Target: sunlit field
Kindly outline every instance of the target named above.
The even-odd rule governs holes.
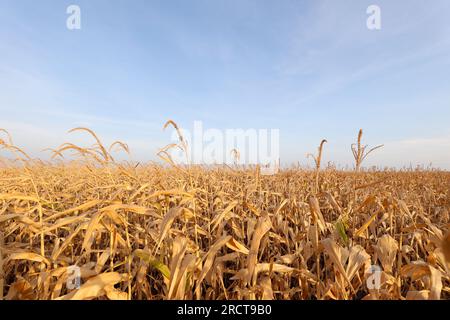
[[[285,168],[272,175],[262,175],[259,166],[178,166],[163,152],[159,155],[166,160],[159,165],[114,161],[114,153],[130,151],[125,143],[117,142],[109,149],[93,133],[85,139],[96,142],[92,148],[84,148],[68,143],[54,150],[51,162],[32,159],[3,132],[0,172],[0,298],[11,299],[202,299],[279,299],[450,299],[449,256],[450,173],[446,171],[418,169],[392,170],[364,169],[362,161],[368,152],[361,145],[362,131],[353,147],[355,169],[346,171],[320,165],[323,143],[315,157],[315,169]],[[81,279],[78,286],[73,287],[73,266],[79,267]],[[77,156],[68,161],[69,154]]]

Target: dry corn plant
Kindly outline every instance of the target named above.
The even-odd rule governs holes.
[[[327,144],[327,140],[323,139],[320,144],[318,148],[318,152],[317,156],[315,156],[312,154],[308,154],[307,157],[312,157],[315,163],[315,187],[316,193],[319,192],[320,188],[319,183],[319,179],[320,169],[322,157],[323,147],[326,142]]]
[[[360,172],[361,165],[362,163],[366,158],[369,154],[377,149],[381,148],[385,145],[379,145],[373,148],[372,148],[368,151],[366,151],[367,145],[363,146],[362,146],[361,142],[363,133],[363,129],[360,129],[358,135],[357,143],[351,145],[351,149],[355,160],[355,170],[356,172]]]
[[[116,148],[129,152],[126,144],[114,143],[107,149],[93,132],[79,128],[94,137],[95,145],[86,148],[68,143],[52,151],[54,158],[50,163],[28,158],[4,131],[0,156],[3,165],[0,169],[0,298],[11,300],[23,299],[64,300],[96,299],[100,300],[227,299],[276,299],[281,300],[336,299],[450,299],[449,253],[450,173],[446,171],[375,171],[364,171],[356,175],[330,167],[319,173],[324,140],[320,145],[314,172],[297,167],[283,170],[272,176],[259,175],[258,168],[190,167],[188,175],[184,167],[114,161],[110,153]],[[368,286],[373,266],[378,266],[381,276],[378,289]],[[79,272],[79,287],[72,286],[75,267]],[[78,157],[74,160],[64,152],[70,150]]]
[[[230,153],[233,158],[234,163],[235,167],[237,167],[240,160],[240,153],[238,149],[232,149]]]
[[[172,120],[169,120],[164,124],[163,129],[164,130],[170,125],[175,129],[178,136],[179,142],[178,144],[169,144],[159,151],[158,155],[165,161],[168,162],[173,165],[176,166],[172,159],[172,158],[168,152],[171,149],[176,147],[183,151],[185,155],[186,159],[186,164],[190,165],[189,153],[188,148],[188,144],[183,135],[180,129],[176,123]]]

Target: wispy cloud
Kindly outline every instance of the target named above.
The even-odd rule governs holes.
[[[426,138],[416,138],[386,142],[384,147],[378,155],[374,153],[373,158],[369,159],[369,164],[380,164],[398,167],[408,167],[411,163],[413,166],[420,165],[428,166],[431,163],[433,167],[450,170],[450,135],[448,136]]]

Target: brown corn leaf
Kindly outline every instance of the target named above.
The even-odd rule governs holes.
[[[112,272],[108,273],[104,273],[89,279],[78,289],[64,296],[58,298],[55,300],[89,300],[97,298],[106,294],[105,287],[112,286],[120,282],[127,280],[128,276],[127,274],[120,274],[116,272]]]
[[[232,250],[248,255],[249,254],[249,250],[241,243],[233,238],[231,238],[226,244],[226,246]]]
[[[253,276],[254,270],[257,263],[257,258],[261,241],[263,237],[272,227],[272,225],[269,217],[267,214],[261,216],[258,220],[252,239],[249,253],[247,257],[247,262],[248,274],[247,283],[250,283]]]
[[[393,264],[395,261],[397,252],[399,248],[398,246],[398,242],[389,235],[384,235],[379,238],[376,247],[375,245],[375,249],[378,255],[378,259],[380,260],[384,270],[391,273]]]

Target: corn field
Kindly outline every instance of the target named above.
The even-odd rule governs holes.
[[[53,299],[57,300],[84,299],[140,300],[185,299],[207,300],[214,299],[300,300],[305,299],[401,299],[450,299],[450,237],[449,233],[450,195],[450,172],[434,170],[363,170],[361,163],[365,154],[358,135],[358,143],[352,146],[356,161],[356,169],[352,171],[337,170],[331,167],[321,169],[320,158],[324,142],[321,143],[315,170],[295,168],[281,170],[275,175],[260,175],[260,167],[198,166],[177,166],[170,162],[162,164],[143,164],[114,161],[112,150],[129,151],[127,145],[117,140],[108,150],[91,130],[78,128],[90,132],[96,143],[93,147],[84,148],[68,143],[53,151],[53,161],[32,160],[26,152],[15,145],[4,130],[0,168],[0,298],[10,300]],[[73,270],[79,270],[79,286],[72,287]],[[75,152],[79,158],[69,161],[62,159],[69,152]]]

